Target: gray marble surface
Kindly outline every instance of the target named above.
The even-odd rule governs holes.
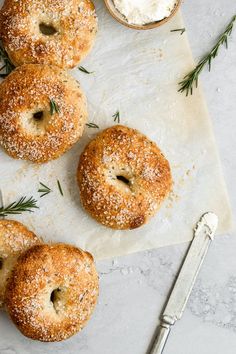
[[[78,335],[63,343],[51,344],[42,344],[25,339],[16,331],[13,343],[12,337],[12,324],[6,319],[0,321],[0,354],[47,354],[51,353],[66,354],[145,354],[158,322],[159,317],[168,293],[183,258],[187,245],[173,246],[98,263],[101,280],[100,300],[93,317],[86,328]],[[236,352],[236,258],[235,254],[236,246],[236,240],[233,233],[216,239],[212,245],[197,281],[183,317],[175,326],[170,336],[164,354],[232,354]],[[236,210],[236,141],[235,137],[236,125],[236,29],[229,43],[229,50],[222,49],[218,58],[214,61],[211,73],[203,72],[202,81],[212,120],[230,196],[234,214]],[[218,33],[220,33],[233,14],[236,14],[236,3],[232,0],[186,0],[183,6],[183,12],[192,49],[195,59],[199,58],[211,47]]]

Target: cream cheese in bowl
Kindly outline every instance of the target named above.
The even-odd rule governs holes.
[[[170,16],[178,0],[113,0],[116,8],[126,19],[129,24],[142,25],[158,21]]]

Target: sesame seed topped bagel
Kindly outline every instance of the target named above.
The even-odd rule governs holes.
[[[15,264],[19,255],[20,255],[29,248],[37,244],[40,244],[41,242],[37,237],[22,224],[19,222],[11,220],[0,220],[0,308],[4,302],[5,290],[8,279]]]
[[[88,144],[80,158],[77,175],[78,182],[80,190],[81,201],[86,210],[99,222],[113,229],[134,229],[146,223],[150,217],[154,215],[159,208],[162,202],[169,193],[172,185],[172,178],[169,163],[155,143],[151,141],[145,136],[136,130],[121,125],[117,125],[105,130]]]
[[[88,253],[70,245],[62,244],[55,244],[51,245],[40,245],[32,248],[19,258],[17,264],[14,268],[6,290],[6,306],[11,318],[20,331],[26,336],[33,339],[47,342],[64,340],[71,336],[82,329],[88,320],[96,304],[98,293],[98,277],[92,256]]]
[[[87,109],[86,98],[81,90],[77,81],[64,71],[57,67],[37,64],[26,64],[14,70],[0,85],[0,143],[9,155],[15,158],[27,160],[38,163],[46,162],[57,158],[69,149],[73,144],[77,142],[82,135],[87,117]]]
[[[73,68],[87,55],[93,45],[97,29],[97,19],[92,1],[88,0],[17,0],[5,0],[5,1],[0,13],[0,37],[7,52],[12,62],[15,66],[30,63],[56,65],[62,68]]]

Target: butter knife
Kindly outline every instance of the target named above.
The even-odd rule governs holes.
[[[197,224],[194,233],[194,237],[186,256],[165,308],[161,317],[161,321],[158,332],[150,349],[149,354],[160,354],[162,353],[172,326],[181,318],[194,285],[196,279],[210,244],[213,239],[218,223],[218,217],[213,213],[207,211],[201,218]]]

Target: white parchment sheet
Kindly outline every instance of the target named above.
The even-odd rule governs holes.
[[[37,197],[40,209],[31,214],[25,213],[15,218],[24,223],[47,241],[69,242],[92,252],[97,259],[121,255],[143,250],[187,241],[192,238],[192,229],[202,213],[209,211],[215,212],[220,218],[218,234],[228,232],[231,224],[231,213],[211,125],[203,96],[200,90],[195,90],[191,98],[177,92],[177,83],[194,65],[187,38],[186,33],[181,36],[179,32],[170,33],[170,30],[184,27],[180,13],[170,22],[158,29],[147,31],[137,31],[126,28],[114,21],[105,9],[102,1],[95,1],[99,22],[99,30],[95,45],[90,55],[81,64],[94,74],[87,75],[76,69],[71,73],[80,81],[88,99],[89,113],[89,121],[99,125],[100,130],[114,124],[112,116],[119,109],[122,124],[139,129],[158,144],[170,162],[174,181],[174,191],[159,212],[146,226],[130,231],[114,231],[102,226],[88,216],[81,206],[76,179],[76,171],[79,157],[86,144],[99,130],[87,128],[83,137],[72,149],[58,160],[41,165],[36,165],[23,161],[13,160],[0,149],[0,186],[4,194],[5,203],[11,202],[23,195]],[[37,191],[40,181],[49,186],[54,192],[40,199]],[[60,196],[56,182],[60,180],[64,193],[64,197]]]

